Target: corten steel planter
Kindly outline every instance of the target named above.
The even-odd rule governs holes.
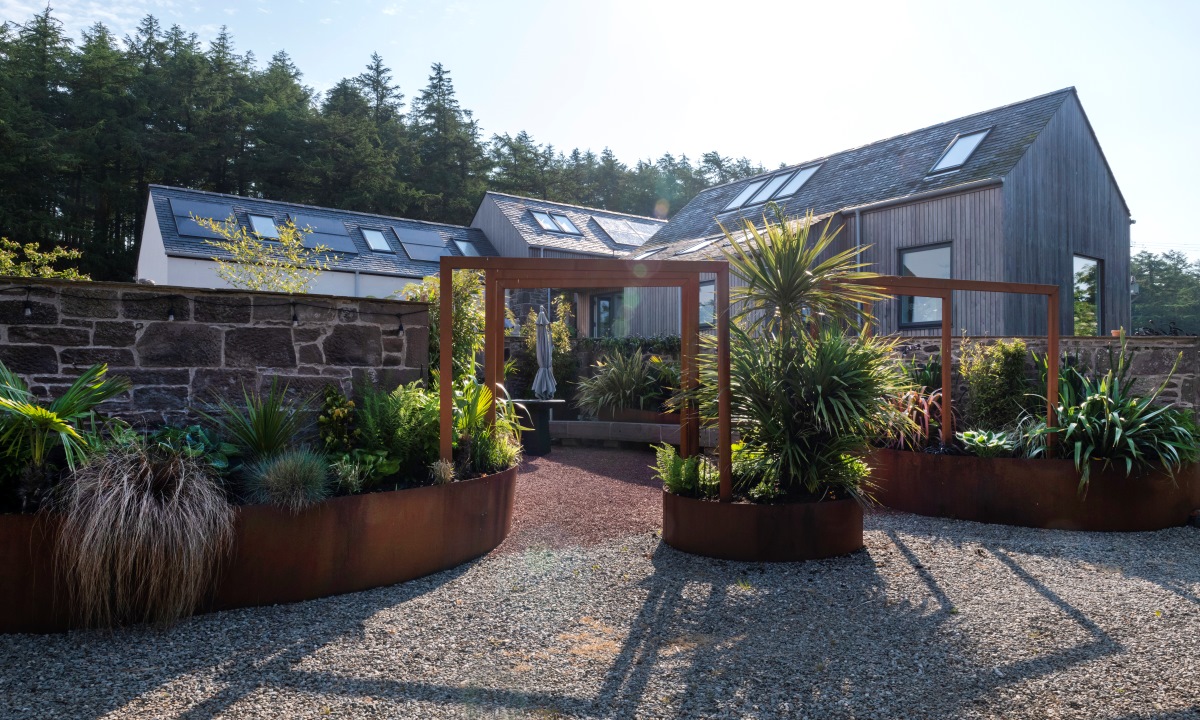
[[[1072,461],[1063,459],[989,459],[970,456],[948,456],[880,449],[870,457],[876,499],[887,507],[923,515],[1038,528],[1102,531],[1151,531],[1187,524],[1191,512],[1200,506],[1200,473],[1195,465],[1184,469],[1172,480],[1165,472],[1155,471],[1126,478],[1123,472],[1094,465],[1085,494],[1078,493],[1079,475]]]
[[[624,408],[617,409],[605,408],[598,415],[598,419],[604,421],[680,425],[680,417],[678,413],[666,413],[655,411]]]
[[[863,547],[863,510],[856,501],[849,499],[818,502],[774,504],[726,503],[685,497],[663,491],[663,540],[676,549],[695,554],[735,561],[799,561],[832,557],[851,553]]]
[[[490,476],[445,485],[335,498],[295,515],[267,505],[237,507],[234,548],[223,567],[213,592],[200,611],[294,602],[399,583],[447,569],[489,552],[502,542],[510,531],[517,470],[513,468]],[[54,541],[60,522],[55,515],[4,515],[0,517],[0,632],[58,632],[72,627],[64,585],[55,572]]]

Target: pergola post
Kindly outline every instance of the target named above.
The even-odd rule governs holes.
[[[488,406],[487,417],[488,424],[494,424],[496,419],[496,405],[495,394],[498,382],[497,366],[495,360],[498,354],[502,357],[503,353],[502,348],[498,348],[496,325],[497,321],[497,315],[495,309],[498,284],[496,279],[494,270],[485,270],[484,277],[485,328],[484,333],[484,369],[485,385],[493,394]],[[502,318],[499,322],[503,327]]]
[[[942,314],[941,333],[941,352],[942,356],[941,371],[942,395],[941,439],[943,444],[948,444],[954,437],[952,397],[953,393],[952,382],[952,291],[944,290],[941,294],[941,310]]]
[[[689,277],[681,290],[681,386],[685,391],[694,389],[698,384],[699,298],[699,274]],[[689,401],[681,408],[680,425],[680,453],[684,458],[700,453],[698,418],[695,403]]]
[[[442,262],[439,275],[439,351],[440,355],[439,371],[440,439],[440,458],[447,462],[453,462],[453,437],[452,398],[453,362],[452,356],[453,286],[453,269]]]
[[[730,344],[729,271],[727,266],[717,273],[715,301],[716,306],[718,381],[718,461],[721,502],[732,502],[732,459],[731,455],[732,435],[731,409]]]
[[[1060,350],[1060,299],[1058,289],[1056,285],[1048,297],[1047,369],[1047,427],[1052,428],[1056,427],[1056,409],[1059,399],[1058,394]],[[1047,453],[1053,456],[1056,435],[1052,432],[1048,437]]]

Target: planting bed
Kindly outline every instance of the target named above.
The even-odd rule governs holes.
[[[849,499],[812,503],[793,503],[770,505],[743,503],[722,503],[685,497],[664,491],[663,496],[663,540],[676,549],[695,554],[721,559],[745,561],[793,561],[817,559],[849,554],[863,547],[863,513],[860,504]]]
[[[335,498],[294,516],[267,504],[238,507],[234,548],[203,611],[293,602],[394,584],[453,567],[490,551],[502,542],[511,528],[517,469],[513,468],[493,475],[451,484]],[[58,526],[55,516],[0,515],[0,632],[55,632],[71,627],[63,585],[55,579],[53,549]]]
[[[1186,524],[1192,511],[1200,507],[1200,472],[1196,466],[1186,468],[1173,479],[1159,471],[1127,478],[1117,469],[1102,470],[1098,463],[1093,469],[1084,495],[1079,492],[1079,475],[1072,461],[937,455],[881,449],[871,457],[876,498],[887,507],[923,515],[1038,528],[1104,531],[1152,531]]]

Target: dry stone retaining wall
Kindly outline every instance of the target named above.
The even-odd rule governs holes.
[[[348,392],[358,383],[374,383],[389,387],[423,378],[429,364],[427,306],[422,303],[313,295],[291,295],[113,283],[87,283],[4,277],[0,282],[0,360],[25,379],[39,397],[55,396],[91,364],[108,363],[111,374],[129,377],[134,389],[104,406],[107,411],[138,424],[178,423],[195,417],[195,411],[209,408],[218,397],[240,397],[242,390],[259,388],[278,378],[298,393],[318,392],[332,381]]]

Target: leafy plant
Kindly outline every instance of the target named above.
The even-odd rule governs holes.
[[[216,273],[232,287],[256,291],[266,291],[291,294],[308,292],[313,282],[340,258],[330,254],[330,248],[322,244],[306,245],[307,236],[312,232],[311,228],[299,228],[290,219],[276,226],[278,237],[269,239],[247,230],[233,215],[221,221],[211,218],[193,217],[198,224],[219,236],[220,240],[205,240],[204,243],[224,253],[210,258],[216,265]]]
[[[204,417],[214,424],[220,432],[251,460],[265,459],[280,453],[294,445],[304,429],[308,400],[291,401],[286,398],[287,385],[273,379],[267,393],[243,391],[243,408],[223,399],[219,401],[220,412],[215,415],[203,413]]]
[[[150,444],[166,451],[176,452],[207,463],[211,468],[219,473],[230,471],[231,458],[237,454],[238,448],[233,444],[219,441],[211,436],[205,429],[198,425],[190,425],[183,427],[166,426],[153,432],[147,438]]]
[[[455,441],[455,457],[458,474],[468,476],[472,473],[489,473],[510,467],[520,461],[520,433],[523,429],[515,405],[500,386],[503,396],[496,398],[495,425],[488,425],[487,414],[494,394],[487,387],[471,378],[462,378],[455,384],[453,392],[453,421]]]
[[[326,456],[305,448],[294,448],[261,459],[247,469],[245,475],[247,497],[253,502],[274,504],[294,514],[329,497],[332,490],[330,479],[330,467]]]
[[[63,488],[57,507],[63,516],[63,526],[57,540],[57,549],[78,618],[84,625],[106,627],[131,622],[150,622],[163,625],[192,613],[210,585],[219,564],[232,545],[234,513],[214,475],[213,466],[181,448],[161,443],[147,443],[136,439],[121,445],[115,445],[77,470]]]
[[[1073,381],[1080,389],[1078,397],[1065,398],[1055,409],[1056,427],[1050,428],[1044,420],[1031,422],[1028,429],[1029,447],[1026,451],[1031,456],[1043,455],[1052,438],[1064,447],[1080,472],[1080,491],[1085,490],[1093,463],[1098,462],[1105,468],[1115,465],[1123,469],[1127,477],[1137,471],[1160,467],[1173,476],[1182,467],[1200,460],[1200,432],[1194,419],[1188,412],[1167,406],[1158,405],[1156,401],[1177,369],[1181,354],[1166,379],[1146,396],[1139,396],[1134,389],[1136,381],[1131,372],[1134,353],[1127,350],[1125,340],[1122,336],[1120,352],[1109,351],[1109,370],[1102,375],[1086,376],[1073,367],[1066,370],[1079,375]]]
[[[591,336],[578,338],[578,350],[585,352],[611,352],[618,351],[626,353],[630,353],[639,348],[650,353],[672,355],[677,355],[681,349],[681,335],[667,335],[641,336],[631,335],[629,336]]]
[[[985,458],[1010,457],[1018,447],[1019,439],[1015,434],[1002,431],[974,430],[969,430],[955,435],[968,452],[974,455]]]
[[[579,382],[576,397],[577,407],[596,416],[602,411],[625,408],[658,410],[666,396],[662,393],[662,383],[659,369],[638,348],[627,354],[615,350],[597,362],[593,375]]]
[[[95,422],[97,405],[130,389],[128,380],[119,377],[107,378],[107,365],[96,365],[86,370],[59,396],[46,405],[37,403],[23,380],[0,362],[0,447],[10,479],[15,475],[21,479],[19,493],[22,509],[28,509],[38,504],[47,485],[55,457],[60,456],[70,470],[74,470],[85,460],[90,448],[86,437],[81,431],[82,424]]]
[[[908,372],[914,386],[931,390],[941,390],[942,382],[942,364],[939,355],[932,355],[925,363],[915,359],[907,365]]]
[[[661,481],[667,491],[679,495],[706,498],[718,497],[719,492],[719,475],[717,469],[709,459],[700,455],[684,458],[679,456],[675,447],[666,443],[654,446],[656,457],[655,469],[657,478]]]
[[[36,243],[22,244],[0,236],[0,276],[11,277],[23,277],[56,278],[79,281],[90,281],[90,276],[81,273],[74,267],[55,267],[62,261],[76,261],[83,258],[82,250],[65,248],[57,246],[43,252]]]
[[[455,378],[475,375],[476,355],[484,348],[483,333],[485,321],[482,273],[472,270],[453,271],[452,286],[452,365]],[[404,299],[428,304],[429,324],[429,354],[432,372],[440,367],[441,338],[440,327],[440,280],[438,276],[424,277],[420,285],[407,287],[403,293]]]
[[[355,402],[346,397],[336,385],[330,384],[325,387],[322,410],[317,419],[318,430],[324,450],[328,453],[347,453],[354,449],[361,435],[360,431],[355,426]]]
[[[1027,405],[1028,382],[1026,376],[1026,362],[1029,356],[1025,343],[1018,338],[1009,341],[999,340],[989,344],[977,342],[964,342],[962,347],[960,371],[967,388],[967,419],[973,426],[988,428],[1011,428],[1015,423]]]
[[[895,422],[887,428],[884,441],[886,447],[901,450],[923,451],[940,443],[943,411],[943,397],[941,389],[930,391],[923,387],[904,391],[895,401],[900,411]]]
[[[383,461],[370,468],[366,485],[369,490],[387,477],[398,475],[402,482],[419,484],[426,482],[429,465],[438,457],[440,424],[439,417],[439,400],[436,394],[414,382],[396,388],[390,392],[382,392],[369,388],[360,388],[359,392],[362,403],[356,417],[363,447],[376,453]],[[363,457],[366,462],[374,462]]]

